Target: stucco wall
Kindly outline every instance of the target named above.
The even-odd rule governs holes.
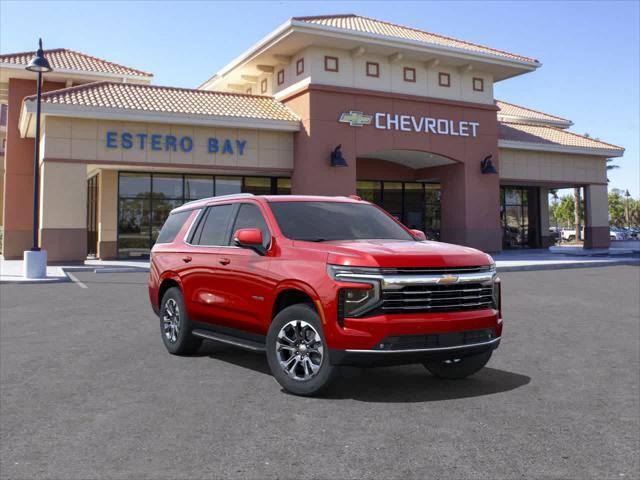
[[[500,148],[500,179],[533,181],[566,182],[574,184],[606,183],[606,159],[592,156],[546,152],[525,151]]]
[[[316,84],[374,90],[391,93],[397,93],[480,103],[493,104],[493,79],[491,74],[479,71],[461,71],[456,68],[442,65],[430,66],[422,62],[404,58],[396,61],[385,56],[366,54],[356,57],[348,50],[319,47],[309,47],[292,56],[290,64],[277,66],[273,74],[275,94],[299,82],[306,80]],[[337,57],[339,62],[338,72],[325,71],[325,56]],[[366,74],[366,62],[374,62],[379,64],[379,77],[371,77]],[[416,82],[404,81],[404,67],[414,68],[416,72]],[[450,74],[451,83],[449,87],[439,86],[438,74],[441,72]],[[482,92],[474,91],[472,81],[474,77],[484,79],[484,88]],[[278,86],[276,80],[277,71],[285,68],[285,82]],[[296,72],[296,63],[300,58],[304,58],[304,72],[299,76]]]
[[[194,166],[269,169],[293,169],[293,133],[245,129],[196,127],[146,123],[121,122],[53,117],[47,117],[45,124],[43,158],[48,159],[68,159],[95,163],[102,162],[142,165],[161,165],[187,167]],[[176,137],[189,136],[194,140],[191,152],[158,150],[153,150],[148,140],[142,150],[136,145],[132,148],[107,148],[106,132],[128,132],[133,134],[162,135],[172,135]],[[225,139],[230,139],[234,147],[233,153],[208,153],[208,138],[217,138],[221,143]],[[241,156],[235,143],[239,140],[246,141],[244,152]]]

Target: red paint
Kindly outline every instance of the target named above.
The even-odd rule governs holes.
[[[338,293],[341,288],[372,288],[368,285],[334,280],[327,272],[328,264],[368,267],[454,267],[487,266],[490,260],[486,254],[471,248],[436,242],[417,242],[393,240],[371,240],[311,242],[287,239],[282,233],[269,207],[270,202],[289,201],[316,201],[362,203],[357,199],[326,197],[281,196],[207,199],[181,208],[194,210],[172,244],[156,244],[152,251],[149,285],[150,302],[157,312],[161,303],[160,292],[165,281],[176,282],[182,290],[189,316],[193,321],[223,326],[254,334],[267,335],[278,296],[286,290],[295,290],[305,294],[317,308],[323,308],[320,317],[326,320],[323,329],[330,349],[370,349],[386,336],[451,332],[492,328],[500,335],[502,327],[497,310],[492,308],[474,310],[431,313],[378,314],[363,318],[346,318],[342,328],[338,323]],[[258,206],[269,228],[271,243],[263,256],[252,249],[231,246],[209,247],[188,245],[185,240],[191,225],[204,207],[222,203],[252,203]],[[261,244],[260,230],[250,228],[237,231],[232,237],[252,245]]]

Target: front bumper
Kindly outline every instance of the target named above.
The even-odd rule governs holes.
[[[496,349],[500,345],[501,337],[497,337],[482,342],[470,344],[449,346],[386,350],[382,349],[330,349],[330,361],[332,365],[366,366],[400,365],[404,364],[421,363],[428,361],[443,360],[458,358],[479,354]]]

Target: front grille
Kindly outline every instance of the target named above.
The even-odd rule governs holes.
[[[448,285],[424,285],[406,286],[399,289],[383,290],[380,310],[384,313],[436,312],[444,312],[470,310],[489,308],[493,307],[492,287],[477,283],[459,284]]]
[[[420,349],[441,348],[463,346],[487,342],[496,338],[495,329],[487,329],[459,332],[432,334],[391,336],[386,337],[373,348],[375,350],[409,350]]]
[[[454,274],[475,273],[488,272],[492,268],[489,266],[471,266],[467,267],[418,267],[396,268],[380,268],[382,275],[431,275]]]

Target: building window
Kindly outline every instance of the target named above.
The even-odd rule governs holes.
[[[261,82],[261,93],[264,94],[267,92],[267,79],[263,79]]]
[[[296,74],[299,75],[303,73],[304,71],[304,58],[300,58],[296,63]]]
[[[450,87],[451,85],[451,81],[450,74],[448,73],[440,72],[439,75],[439,86],[444,87]]]
[[[378,78],[380,75],[380,64],[375,62],[367,62],[367,77],[373,77]]]
[[[282,85],[284,82],[284,70],[282,69],[277,72],[277,83],[278,85]]]
[[[251,95],[252,93],[252,88],[247,88],[245,93]]]
[[[414,68],[408,67],[404,67],[403,73],[404,77],[404,81],[409,82],[416,82],[416,69]]]
[[[366,62],[366,75],[370,77],[373,77],[378,78],[380,74],[379,64],[375,62]]]
[[[339,68],[339,61],[338,57],[329,56],[325,56],[324,59],[324,67],[325,71],[334,72],[338,72]]]
[[[118,187],[118,231],[117,240],[119,258],[143,257],[147,256],[171,210],[188,201],[214,196],[245,192],[257,194],[291,194],[291,178],[194,175],[120,172]]]
[[[475,77],[473,79],[473,89],[474,91],[483,92],[484,90],[484,79]]]

